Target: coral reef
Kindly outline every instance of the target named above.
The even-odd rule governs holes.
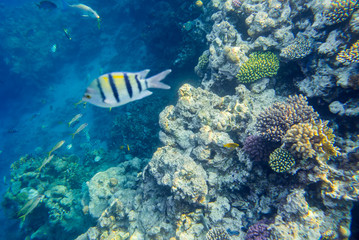
[[[282,49],[280,55],[282,57],[290,60],[294,60],[303,58],[309,55],[312,51],[312,47],[313,41],[307,37],[303,36],[299,36],[294,39],[293,43]]]
[[[242,150],[250,156],[251,160],[258,161],[267,161],[269,158],[270,153],[274,150],[270,143],[267,142],[263,137],[254,135],[249,135],[245,140]]]
[[[328,121],[323,122],[320,119],[317,123],[313,120],[309,123],[300,123],[292,126],[286,133],[283,139],[284,143],[292,153],[302,159],[312,158],[319,154],[323,154],[324,158],[328,160],[332,156],[338,156],[339,152],[337,147],[334,147],[334,140],[335,136],[331,128],[327,127]]]
[[[339,52],[336,58],[337,61],[346,65],[348,65],[352,63],[359,63],[359,40],[353,44],[349,49],[341,50],[343,51]]]
[[[295,165],[295,161],[293,156],[287,150],[280,148],[275,149],[270,155],[269,160],[269,165],[273,171],[280,173],[288,171]]]
[[[356,0],[331,0],[331,4],[329,9],[324,12],[325,17],[327,18],[330,24],[340,23],[341,22],[346,21],[359,6]]]
[[[236,76],[240,83],[250,83],[265,77],[271,77],[277,74],[279,67],[279,62],[278,58],[274,53],[270,52],[254,52],[249,55],[249,59],[241,65],[240,70]]]
[[[290,97],[283,103],[276,103],[267,109],[258,116],[257,123],[256,127],[262,137],[269,141],[280,142],[283,137],[290,127],[298,123],[304,123],[309,122],[313,119],[317,119],[318,115],[311,106],[308,106],[307,98],[302,95],[295,95]]]
[[[213,228],[209,230],[206,235],[206,240],[229,240],[231,239],[229,235],[225,229],[223,228]]]
[[[267,225],[271,222],[267,220],[262,220],[258,222],[250,226],[250,227],[247,232],[245,239],[246,240],[267,240],[270,238],[270,234],[271,232],[268,228],[269,226]]]

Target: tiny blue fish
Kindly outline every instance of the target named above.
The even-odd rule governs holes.
[[[169,69],[147,79],[145,78],[150,70],[146,70],[134,73],[124,72],[116,72],[104,74],[94,80],[88,87],[82,99],[84,101],[100,107],[107,108],[117,107],[148,96],[153,93],[146,89],[151,88],[170,89],[170,86],[160,82],[162,80],[172,71]]]

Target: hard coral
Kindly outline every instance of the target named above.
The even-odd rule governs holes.
[[[330,8],[326,11],[325,10],[324,14],[330,23],[333,24],[342,22],[348,19],[352,14],[358,7],[358,1],[356,0],[332,0]]]
[[[273,150],[270,145],[263,137],[259,136],[252,135],[247,137],[244,143],[243,149],[245,153],[247,153],[253,161],[265,161],[269,159],[269,155],[272,150]]]
[[[281,50],[280,56],[287,59],[292,60],[304,58],[312,52],[312,40],[304,36],[299,36],[289,45]]]
[[[269,165],[274,171],[279,173],[288,171],[289,170],[295,165],[295,161],[293,156],[286,150],[282,148],[277,148],[277,149],[273,151],[270,155]]]
[[[264,221],[260,221],[250,226],[245,237],[245,240],[266,240],[270,238],[270,230],[268,230],[268,226],[266,222]]]
[[[206,235],[206,240],[229,240],[231,239],[229,235],[225,229],[221,227],[217,227],[209,230]]]
[[[358,40],[348,49],[343,50],[340,52],[339,53],[336,58],[337,61],[346,65],[348,65],[352,63],[359,63],[359,40]]]
[[[307,123],[311,121],[311,119],[317,119],[318,115],[311,106],[308,106],[307,98],[301,95],[288,96],[290,97],[283,103],[274,103],[271,107],[267,108],[264,112],[260,113],[258,117],[256,127],[262,137],[269,141],[280,142],[282,138],[290,128],[292,126],[299,123]]]
[[[339,153],[339,149],[333,146],[335,136],[332,129],[327,126],[328,121],[322,122],[320,119],[317,123],[313,120],[309,123],[300,123],[292,126],[287,132],[283,139],[285,144],[289,145],[289,151],[299,157],[303,159],[312,158],[319,154],[324,154],[324,158],[328,160],[330,156],[337,156]]]
[[[237,75],[237,79],[242,83],[250,83],[265,77],[271,77],[277,74],[279,67],[279,59],[274,53],[270,52],[255,52],[249,55],[249,60],[242,64],[240,70]]]

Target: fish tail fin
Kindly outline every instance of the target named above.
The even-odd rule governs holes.
[[[70,127],[71,123],[68,123],[68,127]]]
[[[159,82],[162,81],[172,70],[170,69],[168,69],[164,71],[147,79],[148,84],[148,88],[153,88],[166,89],[170,89],[170,86],[166,84]]]
[[[73,133],[69,135],[72,135],[72,139],[74,139],[76,133]]]
[[[26,218],[26,214],[23,215],[18,218],[23,222],[24,222]]]

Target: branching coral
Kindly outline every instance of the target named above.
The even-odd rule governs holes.
[[[243,150],[246,153],[250,156],[251,160],[256,161],[267,161],[269,157],[270,152],[273,150],[271,144],[268,143],[263,137],[259,136],[252,135],[247,137],[244,143]]]
[[[229,240],[231,239],[229,235],[225,229],[221,227],[217,227],[209,230],[206,235],[206,240]]]
[[[289,96],[286,102],[282,103],[276,103],[267,109],[258,116],[256,127],[262,137],[269,141],[280,142],[282,138],[290,128],[292,126],[299,123],[307,123],[314,119],[314,120],[318,118],[318,113],[316,113],[312,107],[308,105],[307,98],[301,95]]]
[[[303,36],[299,36],[294,40],[292,44],[289,45],[281,50],[280,56],[287,59],[292,60],[304,58],[312,52],[312,40],[308,38]]]
[[[330,23],[333,24],[342,22],[348,19],[352,14],[358,7],[358,1],[356,0],[332,0],[330,8],[326,11],[325,10],[324,14]]]
[[[279,173],[288,171],[289,170],[295,165],[295,161],[293,156],[286,150],[282,148],[277,148],[277,149],[273,151],[270,155],[270,159],[268,163],[269,163],[270,166],[274,171]]]
[[[339,153],[339,149],[333,146],[335,136],[332,129],[327,126],[328,121],[322,122],[320,119],[317,123],[313,120],[309,123],[300,123],[292,126],[287,132],[283,139],[284,143],[289,145],[289,151],[290,151],[297,156],[303,159],[312,158],[319,154],[324,154],[324,158],[328,160],[330,156],[337,156]]]
[[[271,232],[268,228],[269,226],[267,225],[271,222],[264,220],[262,220],[250,226],[245,237],[245,240],[266,240],[270,238],[270,234]]]
[[[249,60],[242,64],[240,70],[237,75],[237,79],[242,83],[250,83],[265,77],[271,77],[277,74],[279,67],[279,59],[274,53],[270,52],[255,52],[249,55]]]
[[[342,63],[346,65],[348,65],[352,63],[359,63],[359,40],[355,43],[348,49],[343,50],[340,52],[339,53],[336,58],[337,61]]]

